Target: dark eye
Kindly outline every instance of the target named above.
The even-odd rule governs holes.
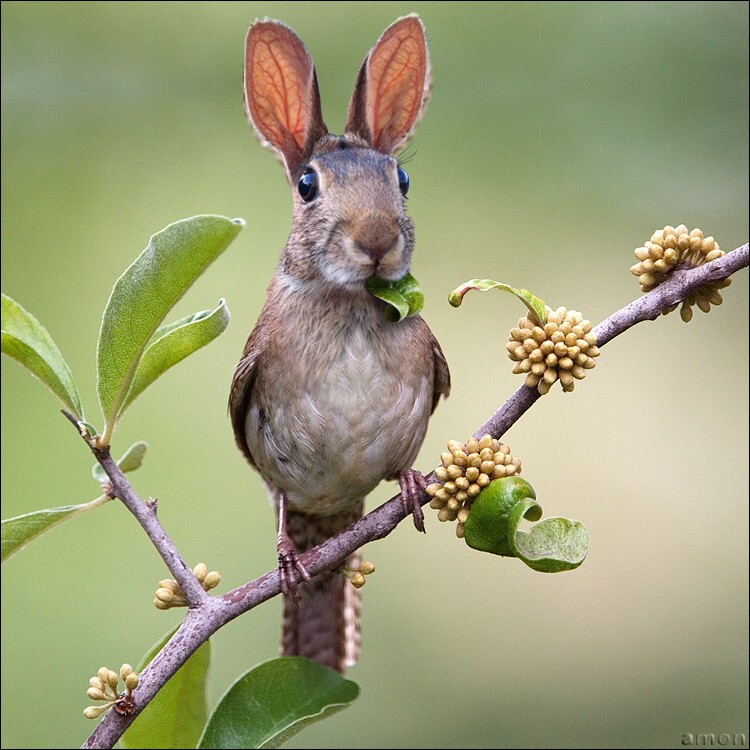
[[[318,177],[316,172],[311,168],[307,168],[301,177],[298,183],[298,191],[303,201],[307,203],[311,202],[317,196],[318,190]]]
[[[409,186],[409,178],[407,174],[403,168],[399,167],[397,171],[400,189],[403,195],[406,196],[408,192]]]

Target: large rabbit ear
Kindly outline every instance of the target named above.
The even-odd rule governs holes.
[[[399,19],[386,29],[366,57],[359,72],[347,113],[346,132],[364,138],[375,150],[391,155],[404,146],[419,120],[429,95],[430,81],[429,61],[424,28],[418,15],[412,14]]]
[[[245,105],[249,118],[262,139],[282,155],[289,175],[292,180],[309,158],[315,143],[328,132],[322,118],[319,93],[313,61],[305,45],[290,28],[278,21],[262,20],[252,24],[246,38],[245,73]]]

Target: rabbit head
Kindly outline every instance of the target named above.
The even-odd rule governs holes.
[[[292,232],[282,257],[282,269],[299,281],[321,281],[337,287],[357,287],[374,275],[396,281],[408,271],[414,242],[413,226],[404,209],[409,179],[395,157],[407,142],[421,116],[429,93],[429,63],[423,24],[415,14],[401,18],[387,28],[364,59],[348,109],[344,136],[330,135],[322,118],[316,74],[310,53],[296,34],[282,23],[270,20],[256,21],[247,32],[245,70],[245,99],[247,114],[261,140],[282,158],[292,190],[294,204]]]

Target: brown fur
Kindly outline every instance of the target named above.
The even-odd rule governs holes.
[[[384,319],[385,304],[364,289],[369,277],[398,280],[408,272],[414,244],[413,224],[406,214],[394,153],[405,144],[421,114],[429,87],[429,66],[423,28],[417,16],[405,16],[386,30],[364,60],[350,105],[345,137],[329,135],[322,119],[316,77],[309,53],[294,32],[276,21],[257,21],[248,32],[245,79],[247,110],[261,138],[283,157],[295,201],[292,231],[268,290],[266,302],[235,371],[229,405],[236,442],[250,463],[259,471],[278,512],[280,496],[285,496],[287,534],[299,554],[320,543],[361,517],[365,496],[383,479],[396,477],[413,464],[439,396],[448,396],[451,381],[440,346],[421,317],[414,316],[395,324]],[[325,572],[300,587],[301,601],[284,603],[282,653],[302,655],[341,671],[356,660],[359,649],[359,594],[339,572]],[[304,170],[312,170],[318,182],[315,199],[303,201],[295,186]]]

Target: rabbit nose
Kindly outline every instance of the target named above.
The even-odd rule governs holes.
[[[354,238],[358,247],[370,258],[375,261],[379,261],[391,250],[399,244],[400,233],[390,220],[387,224],[383,221],[369,221],[358,227]]]
[[[381,244],[373,246],[360,246],[367,256],[371,258],[372,260],[377,261],[381,260],[386,253],[393,247],[393,243],[388,244]]]

